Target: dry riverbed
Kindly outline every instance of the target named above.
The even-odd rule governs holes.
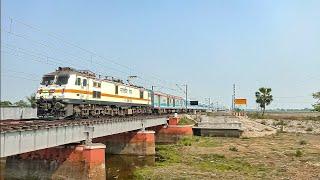
[[[320,179],[320,135],[313,134],[291,133],[279,133],[263,137],[241,138],[194,137],[183,139],[178,144],[164,145],[157,146],[157,161],[155,166],[147,166],[136,170],[134,174],[137,179]]]

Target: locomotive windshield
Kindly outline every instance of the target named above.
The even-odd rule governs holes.
[[[52,85],[54,81],[55,76],[51,75],[53,76],[49,75],[51,76],[44,76],[42,79],[41,85]]]
[[[64,85],[68,83],[69,75],[59,75],[57,78],[56,84],[59,85]]]

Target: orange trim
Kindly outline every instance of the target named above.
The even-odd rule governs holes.
[[[120,98],[124,98],[134,100],[149,101],[151,100],[138,98],[124,96],[116,95],[109,94],[105,93],[101,93],[101,96],[109,97]],[[92,92],[82,90],[70,89],[64,89],[64,94],[65,93],[73,93],[88,94],[92,95],[94,93]],[[55,93],[62,93],[63,91],[62,89],[57,89],[56,88]]]

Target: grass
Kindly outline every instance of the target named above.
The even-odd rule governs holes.
[[[224,155],[216,154],[210,154],[208,155],[201,155],[202,160],[200,162],[195,161],[194,163],[197,164],[196,166],[203,170],[208,171],[217,171],[226,172],[230,171],[243,172],[247,174],[254,174],[258,172],[259,171],[266,171],[266,169],[260,166],[253,165],[249,163],[242,159],[234,158],[230,159],[225,157]]]
[[[154,167],[142,167],[135,170],[134,174],[136,179],[281,179],[286,178],[290,179],[294,178],[301,179],[311,179],[318,176],[320,172],[317,165],[320,161],[319,154],[317,147],[305,145],[319,143],[319,135],[311,134],[279,133],[280,134],[258,138],[241,138],[237,139],[233,138],[201,137],[187,137],[180,140],[177,144],[163,145],[157,145],[156,151],[158,156]],[[292,175],[290,172],[296,172]],[[298,164],[302,165],[296,166]]]
[[[174,167],[179,167],[180,164],[185,164],[189,168],[198,172],[198,171],[203,173],[210,172],[225,172],[234,171],[241,172],[247,174],[255,174],[259,171],[266,171],[266,169],[260,166],[252,165],[244,160],[237,158],[227,158],[222,154],[211,153],[209,154],[190,154],[183,151],[187,148],[196,147],[208,147],[206,148],[215,147],[221,145],[211,138],[205,137],[186,137],[182,139],[176,144],[162,145],[156,145],[156,165],[153,167],[148,167],[142,168],[135,170],[134,175],[135,179],[159,179],[160,174],[154,173],[156,169],[166,168],[170,168],[175,169]],[[231,147],[232,151],[238,151],[237,147]]]
[[[157,145],[156,150],[157,165],[162,165],[160,166],[166,165],[172,163],[177,163],[181,162],[181,155],[180,155],[178,150],[179,146],[175,145]]]
[[[183,117],[179,120],[178,125],[191,125],[195,124],[194,120],[190,119],[186,117]]]

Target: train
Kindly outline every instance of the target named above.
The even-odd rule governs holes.
[[[37,110],[38,116],[44,118],[49,117],[62,119],[65,118],[82,118],[106,116],[125,116],[147,114],[157,114],[192,111],[195,110],[202,111],[208,108],[203,104],[199,104],[195,106],[190,106],[190,101],[186,101],[183,97],[173,95],[157,91],[154,91],[144,87],[135,85],[113,77],[102,77],[89,70],[79,70],[69,67],[60,67],[53,72],[44,75],[36,94]]]

